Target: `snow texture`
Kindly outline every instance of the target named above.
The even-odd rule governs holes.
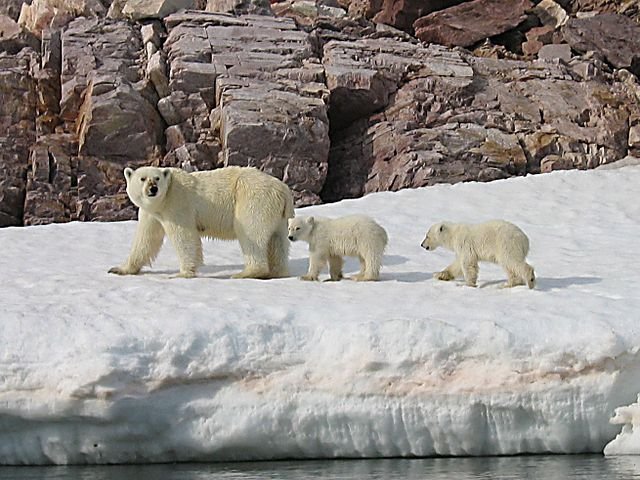
[[[619,424],[623,425],[621,433],[617,435],[615,439],[606,445],[604,451],[605,455],[609,456],[622,455],[640,455],[640,393],[637,402],[629,406],[620,407],[616,409],[614,417],[610,420],[612,424]]]
[[[361,213],[370,215],[389,232],[389,241],[379,282],[303,282],[295,278],[264,281],[229,279],[243,268],[238,242],[205,242],[205,265],[196,279],[176,279],[178,262],[171,246],[165,244],[156,263],[138,276],[118,277],[106,271],[126,259],[136,222],[55,225],[0,229],[0,464],[39,464],[157,462],[290,458],[368,457],[600,452],[620,429],[608,421],[617,407],[634,403],[640,386],[640,273],[637,256],[640,235],[639,166],[609,170],[560,172],[487,183],[468,183],[369,195],[364,198],[298,210],[298,214],[333,216]],[[536,268],[537,288],[500,289],[506,275],[495,265],[481,264],[478,289],[431,278],[453,259],[448,251],[426,252],[419,246],[429,225],[438,221],[477,222],[495,218],[509,220],[523,229],[532,241],[529,262]],[[296,276],[307,272],[307,245],[297,242],[292,246],[291,269]],[[359,269],[354,259],[345,264],[346,275]],[[624,410],[637,419],[638,406]]]

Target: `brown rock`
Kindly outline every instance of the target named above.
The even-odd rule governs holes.
[[[552,26],[543,26],[541,27],[535,27],[526,32],[526,41],[522,45],[522,50],[525,55],[533,56],[537,54],[544,44],[552,43],[555,28]]]
[[[370,19],[381,10],[384,0],[341,0],[342,6],[348,8],[349,15],[355,17],[361,16]]]
[[[81,16],[87,18],[92,18],[104,16],[106,12],[105,8],[99,0],[33,0],[30,4],[24,3],[19,16],[18,23],[38,37],[41,37],[41,32],[46,29],[56,29],[64,26],[68,24],[77,17]]]
[[[553,0],[542,0],[539,4],[534,7],[533,11],[540,20],[544,26],[552,26],[554,29],[563,25],[568,21],[568,13],[557,3]]]
[[[412,31],[413,24],[417,19],[430,13],[452,7],[468,0],[384,0],[380,10],[373,18],[375,22],[388,24],[405,31]]]
[[[568,158],[564,158],[558,155],[547,155],[541,162],[541,173],[547,173],[556,170],[565,170],[572,169],[574,166],[572,161]]]
[[[0,226],[22,225],[27,172],[29,161],[29,149],[36,140],[35,123],[35,114],[37,101],[36,84],[34,80],[28,73],[35,62],[36,54],[27,48],[14,55],[0,52],[0,90],[2,97],[0,104]]]
[[[247,14],[266,15],[271,15],[273,14],[269,0],[207,0],[206,5],[206,12],[212,12],[233,13],[237,15]]]
[[[629,68],[640,54],[640,25],[623,15],[613,14],[603,14],[588,18],[571,18],[563,28],[564,40],[575,50],[582,53],[589,51],[599,52],[610,64],[617,68]]]
[[[21,50],[26,47],[32,48],[34,50],[39,50],[39,41],[34,35],[24,30],[13,20],[9,16],[0,15],[0,52],[4,51],[10,54],[16,54]]]
[[[421,41],[429,43],[436,43],[449,46],[459,46],[468,47],[486,38],[500,34],[515,27],[526,19],[526,12],[533,4],[528,0],[472,0],[420,18],[414,24],[416,35]]]
[[[21,0],[0,0],[0,15],[5,15],[15,21],[18,19],[23,1]]]
[[[360,68],[382,74],[395,81],[396,90],[379,110],[333,132],[327,180],[321,196],[326,201],[359,196],[369,192],[431,185],[440,182],[485,181],[560,168],[591,168],[626,156],[630,131],[629,124],[639,111],[633,87],[604,77],[590,82],[577,82],[567,66],[559,63],[538,63],[477,57],[435,46],[410,48],[405,45],[382,45],[371,40],[362,40],[344,45],[330,44],[325,47],[325,62],[331,58],[331,51],[340,52],[347,63],[358,59]],[[395,66],[401,65],[410,73],[394,77]],[[358,64],[352,66],[354,86],[358,86]]]
[[[136,30],[126,22],[103,20],[92,20],[78,19],[71,23],[62,38],[62,85],[61,114],[63,119],[74,122],[78,137],[80,154],[105,158],[115,157],[124,162],[130,159],[135,161],[156,159],[162,144],[163,122],[156,109],[145,96],[145,87],[139,63],[142,50],[142,44]],[[89,34],[97,39],[89,44],[85,40]]]
[[[326,175],[329,143],[326,99],[329,95],[322,82],[324,70],[315,54],[309,35],[299,30],[291,19],[260,16],[233,17],[222,15],[188,12],[170,16],[166,20],[168,38],[165,44],[170,72],[170,94],[158,103],[161,114],[172,127],[167,130],[167,155],[164,161],[198,169],[207,154],[220,154],[209,161],[214,166],[237,165],[253,165],[283,180],[292,188],[298,201],[316,203]],[[207,146],[203,151],[195,145]]]

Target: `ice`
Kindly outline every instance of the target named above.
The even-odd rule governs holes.
[[[617,408],[614,416],[610,421],[614,424],[623,424],[621,433],[616,436],[616,438],[606,445],[604,451],[605,455],[609,456],[622,455],[640,455],[640,393],[637,402],[631,405]]]
[[[201,461],[253,459],[601,452],[620,430],[609,422],[616,408],[634,403],[640,388],[640,272],[637,254],[640,235],[639,165],[610,170],[560,172],[487,183],[468,183],[369,195],[364,198],[297,210],[299,214],[331,216],[365,213],[387,228],[389,244],[379,282],[303,282],[294,277],[267,281],[229,279],[243,267],[237,242],[205,242],[205,265],[196,279],[176,279],[177,261],[170,245],[165,245],[156,263],[139,276],[119,277],[106,272],[126,258],[136,222],[53,225],[0,229],[0,464],[42,464]],[[451,251],[426,252],[419,246],[429,225],[441,220],[477,222],[497,218],[515,222],[531,239],[530,263],[537,269],[537,288],[500,289],[506,275],[496,266],[481,264],[478,289],[431,279],[452,260]],[[295,243],[292,249],[290,268],[297,277],[307,270],[307,244]],[[630,436],[628,426],[608,448],[614,454]],[[346,273],[357,271],[357,263],[349,260]]]

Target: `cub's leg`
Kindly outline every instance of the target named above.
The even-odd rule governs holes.
[[[476,287],[479,270],[479,268],[477,260],[472,258],[464,259],[461,262],[466,285],[472,287]]]
[[[366,268],[366,264],[365,260],[362,255],[358,255],[359,262],[360,266],[360,272],[350,277],[350,279],[357,281],[363,281],[365,277]]]
[[[463,276],[463,271],[460,263],[457,258],[453,263],[446,267],[443,271],[434,273],[434,278],[439,280],[446,281],[450,281],[455,279],[455,278]]]
[[[317,281],[319,277],[321,271],[327,263],[327,259],[323,255],[311,253],[309,260],[309,266],[308,273],[300,277],[301,280],[312,281]]]
[[[343,277],[342,268],[343,270],[343,259],[341,256],[331,255],[329,258],[329,263],[330,279],[333,281],[340,281]]]
[[[375,281],[379,279],[379,273],[381,266],[382,252],[378,252],[367,255],[365,259],[364,273],[362,277],[362,281]]]

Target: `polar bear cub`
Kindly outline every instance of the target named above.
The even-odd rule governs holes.
[[[455,261],[440,272],[433,274],[436,279],[447,281],[463,276],[467,286],[476,286],[479,269],[478,262],[485,261],[498,264],[507,272],[508,279],[504,287],[512,287],[525,284],[530,288],[535,288],[535,275],[533,267],[526,263],[525,259],[529,251],[529,240],[525,233],[517,226],[509,222],[500,219],[477,224],[469,224],[442,222],[431,226],[421,246],[427,250],[434,250],[438,247],[442,246],[457,253]]]
[[[289,244],[287,237],[287,219],[294,216],[292,193],[287,185],[276,178],[254,168],[233,166],[215,170],[190,173],[174,168],[141,167],[134,171],[128,167],[124,170],[129,198],[139,209],[139,221],[129,256],[122,265],[111,268],[108,272],[123,275],[136,274],[157,256],[166,234],[176,251],[180,266],[180,277],[195,277],[197,268],[203,263],[201,236],[226,240],[238,239],[245,261],[244,270],[232,277],[237,278],[271,278],[287,276]]]
[[[300,278],[304,280],[317,281],[321,271],[328,262],[331,281],[342,280],[343,256],[359,257],[361,271],[352,278],[357,281],[367,281],[378,280],[384,251],[388,241],[386,230],[369,217],[362,215],[352,215],[334,219],[315,217],[297,217],[288,220],[288,236],[291,241],[301,240],[308,242],[310,255],[308,273]]]

